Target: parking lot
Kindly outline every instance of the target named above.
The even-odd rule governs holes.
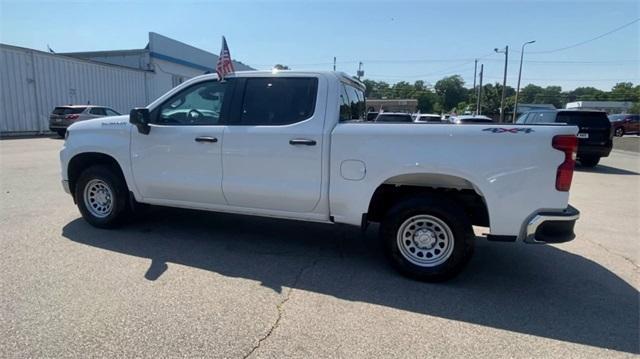
[[[574,242],[554,246],[488,242],[479,236],[474,257],[462,275],[444,284],[426,284],[402,278],[386,263],[374,226],[363,234],[358,229],[222,214],[154,208],[138,221],[117,230],[99,230],[84,223],[70,198],[60,186],[58,152],[64,141],[50,138],[0,140],[1,229],[0,240],[0,356],[4,358],[25,357],[360,357],[626,357],[639,353],[639,272],[640,154],[616,150],[596,168],[575,172],[570,202],[582,211]]]

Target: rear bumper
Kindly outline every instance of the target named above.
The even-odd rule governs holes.
[[[587,145],[579,144],[577,154],[578,158],[585,156],[591,156],[606,157],[610,154],[613,144],[611,139],[602,145]]]
[[[534,215],[527,223],[525,227],[524,242],[529,243],[561,243],[570,241],[575,238],[574,228],[575,222],[579,219],[580,213],[576,208],[569,206],[564,210],[556,212],[541,212]]]
[[[50,119],[49,124],[49,129],[53,131],[57,129],[65,129],[70,126],[73,122],[63,119],[60,121],[58,121],[54,119]]]

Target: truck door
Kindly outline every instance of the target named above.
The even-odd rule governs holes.
[[[234,85],[231,79],[221,83],[215,80],[196,83],[175,94],[151,112],[151,131],[146,135],[139,133],[136,129],[132,129],[131,153],[132,168],[136,186],[145,199],[163,203],[226,204],[222,192],[222,165],[221,151],[223,131],[222,118],[223,104],[227,102],[226,90]]]
[[[323,131],[327,88],[326,79],[313,77],[283,77],[279,76],[238,79],[231,112],[223,140],[223,193],[229,205],[247,208],[277,210],[291,212],[311,212],[316,206],[321,196]]]

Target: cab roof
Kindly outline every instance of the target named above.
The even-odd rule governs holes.
[[[237,78],[260,77],[286,77],[290,76],[299,77],[314,75],[312,76],[334,76],[344,82],[354,85],[364,91],[366,87],[360,80],[345,73],[340,71],[307,71],[285,70],[275,70],[271,71],[261,70],[255,71],[238,71],[227,75],[227,78]],[[219,77],[214,72],[209,74],[201,75],[193,78],[204,79],[202,78],[211,79],[216,79]]]

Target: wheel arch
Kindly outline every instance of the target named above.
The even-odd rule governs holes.
[[[99,152],[83,152],[72,157],[67,166],[67,173],[70,191],[75,200],[75,188],[78,179],[83,171],[88,168],[95,165],[104,165],[112,168],[126,183],[126,179],[120,163],[111,155]]]
[[[489,212],[485,197],[480,188],[467,178],[455,175],[439,173],[407,173],[389,177],[377,186],[371,195],[367,211],[366,221],[379,222],[394,204],[401,200],[419,195],[427,195],[450,198],[462,205],[464,210],[469,216],[474,225],[489,227]]]

